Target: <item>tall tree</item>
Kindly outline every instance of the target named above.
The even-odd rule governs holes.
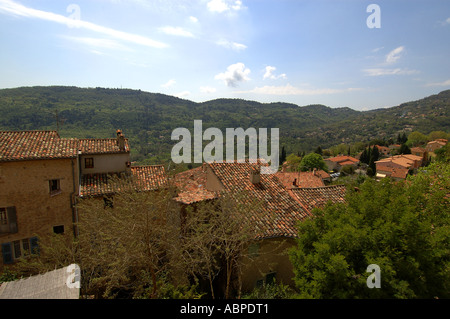
[[[290,255],[295,274],[295,282],[302,298],[450,298],[450,256],[449,252],[450,232],[448,225],[450,224],[450,199],[447,195],[450,191],[450,165],[434,164],[415,176],[410,177],[408,182],[391,182],[388,178],[377,182],[369,179],[360,186],[359,191],[349,192],[345,204],[330,204],[323,209],[314,210],[314,218],[299,224],[298,246],[292,250]],[[368,265],[379,265],[381,273],[381,289],[369,288],[367,284],[372,273],[367,271]]]
[[[281,150],[279,162],[281,166],[286,160],[286,156],[287,157],[286,151],[284,146],[282,146],[282,150]]]

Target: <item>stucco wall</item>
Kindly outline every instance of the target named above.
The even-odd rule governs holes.
[[[73,173],[77,173],[77,159],[55,159],[53,160],[42,160],[7,162],[0,163],[0,207],[6,207],[15,206],[18,228],[18,232],[13,234],[0,234],[0,243],[10,242],[43,234],[53,232],[53,227],[64,225],[64,233],[69,233],[73,230],[71,199],[72,194],[77,188],[77,175],[73,179]],[[49,184],[51,179],[59,179],[60,191],[51,194]]]

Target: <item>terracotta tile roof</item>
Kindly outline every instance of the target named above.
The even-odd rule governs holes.
[[[354,161],[347,160],[343,161],[339,162],[339,163],[341,166],[350,165],[354,165],[355,163]]]
[[[320,187],[325,185],[323,181],[323,177],[318,174],[320,173],[310,172],[278,172],[274,174],[284,186],[284,187],[288,189],[296,187]],[[323,171],[325,174],[328,174]]]
[[[311,212],[313,208],[320,208],[325,206],[328,202],[337,203],[345,203],[346,185],[330,185],[332,186],[327,186],[312,188],[303,188],[291,189],[290,191],[294,198],[304,205],[309,212]]]
[[[351,164],[360,162],[359,161],[359,160],[350,156],[343,155],[339,156],[338,156],[325,159],[327,160],[338,163],[342,165],[341,162],[351,162]]]
[[[250,181],[250,171],[259,169],[260,165],[266,165],[268,164],[248,163],[210,163],[208,164],[214,174],[220,181],[224,187],[224,192],[241,191],[250,199],[262,202],[261,208],[256,213],[249,217],[255,224],[259,238],[276,237],[297,237],[296,223],[311,215],[298,202],[293,199],[274,174],[260,174],[260,182],[255,184]]]
[[[129,152],[130,150],[128,143],[128,139],[125,137],[125,149],[121,150],[118,145],[116,138],[107,138],[103,139],[79,139],[79,148],[83,154],[97,154],[116,153],[120,153]]]
[[[65,139],[61,138],[56,131],[0,131],[0,161],[13,161],[24,160],[47,159],[73,158],[77,156],[77,139]]]
[[[213,191],[206,189],[207,174],[203,166],[179,173],[175,177],[175,185],[180,191],[175,199],[177,201],[184,204],[190,204],[201,201],[206,200],[214,199],[218,197],[217,193]]]
[[[375,162],[378,168],[378,165],[388,165],[388,163],[393,163],[401,166],[404,168],[417,168],[421,165],[423,158],[420,156],[418,156],[410,154],[401,154],[403,155],[398,155],[383,159],[380,160]]]
[[[169,186],[168,185],[168,180],[165,171],[164,166],[160,165],[152,165],[150,166],[139,166],[131,167],[131,175],[127,175],[124,173],[115,173],[109,174],[105,173],[91,174],[86,174],[81,176],[80,191],[80,197],[108,195],[123,191],[137,190],[140,191],[148,191]]]
[[[424,148],[420,147],[414,147],[410,149],[411,151],[411,153],[424,153],[427,151]]]

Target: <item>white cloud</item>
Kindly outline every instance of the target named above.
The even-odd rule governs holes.
[[[438,22],[443,26],[450,25],[450,17],[445,20],[443,21]]]
[[[194,17],[195,16],[190,16],[189,19],[190,22],[197,23],[198,22],[198,18]]]
[[[224,47],[228,49],[233,49],[231,50],[238,51],[244,50],[248,47],[246,45],[235,42],[233,42],[223,39],[220,40],[215,43],[220,46]]]
[[[314,89],[306,89],[295,87],[290,84],[283,86],[270,86],[256,87],[249,91],[240,91],[235,93],[251,93],[271,95],[323,95],[341,93],[362,90],[359,88],[333,89],[328,88]]]
[[[65,39],[92,47],[100,48],[105,49],[109,49],[127,51],[133,51],[133,50],[117,41],[110,39],[101,38],[83,37],[61,36]],[[90,51],[97,54],[101,51],[95,50]]]
[[[235,87],[237,86],[239,82],[247,81],[250,80],[248,76],[250,72],[250,69],[246,68],[244,64],[242,63],[238,63],[228,66],[227,70],[223,73],[217,74],[214,79],[222,80],[224,81],[226,85],[231,87]]]
[[[416,74],[420,72],[416,70],[403,69],[399,68],[392,69],[378,68],[372,68],[370,69],[364,69],[363,71],[369,76],[375,76],[396,75],[407,75]]]
[[[212,0],[207,3],[207,7],[209,11],[214,12],[222,13],[231,10],[238,11],[242,9],[243,7],[242,1],[236,0]]]
[[[265,75],[264,73],[263,79],[273,79],[286,78],[286,74],[274,75],[273,73],[276,69],[276,67],[270,66],[266,66],[265,71]]]
[[[385,48],[383,47],[379,47],[374,49],[373,48],[372,52],[375,53]]]
[[[30,18],[35,18],[39,19],[67,25],[69,27],[85,29],[115,38],[115,39],[155,48],[165,48],[169,46],[163,42],[156,41],[144,36],[125,32],[106,27],[89,22],[45,11],[30,8],[10,0],[0,0],[0,12],[16,16],[20,16]]]
[[[397,62],[400,57],[400,54],[404,51],[404,47],[402,46],[399,47],[393,50],[386,55],[386,63],[390,63],[389,64]]]
[[[425,85],[428,87],[433,86],[449,86],[450,88],[450,79],[442,82],[431,83]]]
[[[161,85],[161,87],[166,88],[168,88],[174,85],[175,83],[176,85],[176,81],[174,79],[170,79],[169,81],[164,84]]]
[[[194,35],[190,32],[180,27],[166,26],[165,27],[161,27],[157,29],[165,34],[172,35],[186,37],[194,37]]]
[[[210,87],[200,87],[200,92],[203,93],[214,93],[216,92],[216,88]]]

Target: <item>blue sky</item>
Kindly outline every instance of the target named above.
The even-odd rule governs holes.
[[[43,0],[0,0],[0,88],[41,85],[67,85],[85,87],[129,88],[172,95],[198,102],[221,98],[240,98],[265,102],[288,102],[300,105],[323,104],[333,107],[350,107],[357,110],[365,110],[396,105],[428,96],[450,88],[450,0],[369,0],[153,0],[88,0],[53,1]]]

